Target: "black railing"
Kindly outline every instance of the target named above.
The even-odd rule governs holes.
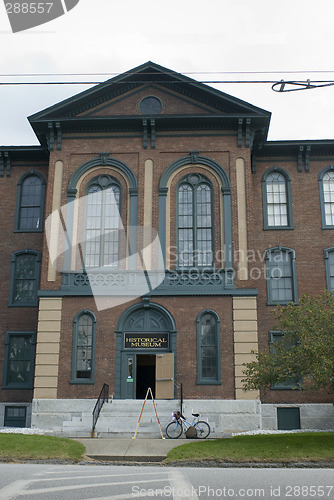
[[[180,391],[180,410],[182,416],[183,413],[183,386],[181,382]]]
[[[95,427],[101,411],[102,407],[105,402],[108,402],[109,394],[109,385],[105,383],[104,383],[99,395],[98,399],[96,403],[92,414],[93,418],[92,433],[94,433]]]

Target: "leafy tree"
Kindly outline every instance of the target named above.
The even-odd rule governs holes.
[[[289,383],[289,388],[298,388],[318,390],[324,388],[334,394],[334,293],[325,292],[315,297],[307,295],[303,296],[298,305],[291,303],[285,306],[279,306],[275,312],[278,324],[274,329],[283,333],[280,339],[265,350],[257,353],[254,361],[245,364],[245,377],[243,381],[245,390],[258,389],[276,384]]]

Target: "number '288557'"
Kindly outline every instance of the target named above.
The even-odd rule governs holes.
[[[54,2],[29,2],[20,3],[16,2],[14,3],[5,3],[6,10],[8,14],[37,14],[50,13]]]

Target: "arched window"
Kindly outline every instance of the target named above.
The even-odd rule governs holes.
[[[327,229],[330,228],[334,228],[334,166],[330,166],[330,167],[322,171],[319,178],[320,195],[321,203],[322,223],[322,227]]]
[[[297,285],[296,272],[295,253],[293,249],[277,247],[266,250],[266,269],[268,305],[279,304],[286,304],[291,301],[297,302]]]
[[[326,271],[326,275],[327,287],[328,291],[334,291],[334,247],[332,247],[325,250],[325,257]]]
[[[197,384],[221,384],[220,354],[220,321],[218,315],[212,311],[203,311],[197,319]]]
[[[73,345],[72,372],[71,383],[94,383],[95,340],[96,332],[96,320],[94,314],[89,311],[82,311],[74,318]]]
[[[35,356],[36,336],[36,332],[11,332],[6,333],[4,360],[4,370],[3,387],[7,389],[33,389],[34,365]]]
[[[120,198],[121,192],[120,187],[116,180],[108,175],[101,175],[89,184],[87,191],[86,204],[86,221],[85,244],[85,265],[87,268],[108,266],[118,268],[119,256],[120,234],[122,227],[120,213]]]
[[[42,231],[43,227],[43,217],[45,182],[42,176],[37,173],[30,173],[23,176],[18,183],[17,204],[15,227],[15,231],[31,232]]]
[[[12,263],[11,286],[9,306],[37,306],[37,293],[39,285],[40,273],[41,254],[39,252],[32,250],[26,250],[15,252],[12,257]]]
[[[284,171],[275,168],[275,169],[265,173],[262,183],[263,183],[263,198],[264,220],[264,229],[292,229],[292,209],[291,204],[290,181],[287,175]]]
[[[208,180],[204,177],[198,174],[189,174],[178,186],[177,206],[178,210],[177,223],[178,263],[179,267],[201,267],[213,265],[213,238],[212,187]]]

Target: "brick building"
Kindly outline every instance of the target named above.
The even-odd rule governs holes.
[[[272,330],[274,305],[298,300],[298,296],[334,288],[334,141],[266,141],[271,113],[150,62],[29,117],[41,146],[0,147],[1,241],[3,268],[0,302],[0,426],[29,425],[65,432],[64,422],[90,412],[105,382],[115,402],[142,400],[150,386],[161,408],[180,398],[181,385],[186,406],[194,408],[197,399],[217,433],[228,430],[262,428],[333,428],[333,410],[329,395],[278,387],[260,393],[242,391],[242,364],[252,359],[251,350],[265,347],[280,334]]]

